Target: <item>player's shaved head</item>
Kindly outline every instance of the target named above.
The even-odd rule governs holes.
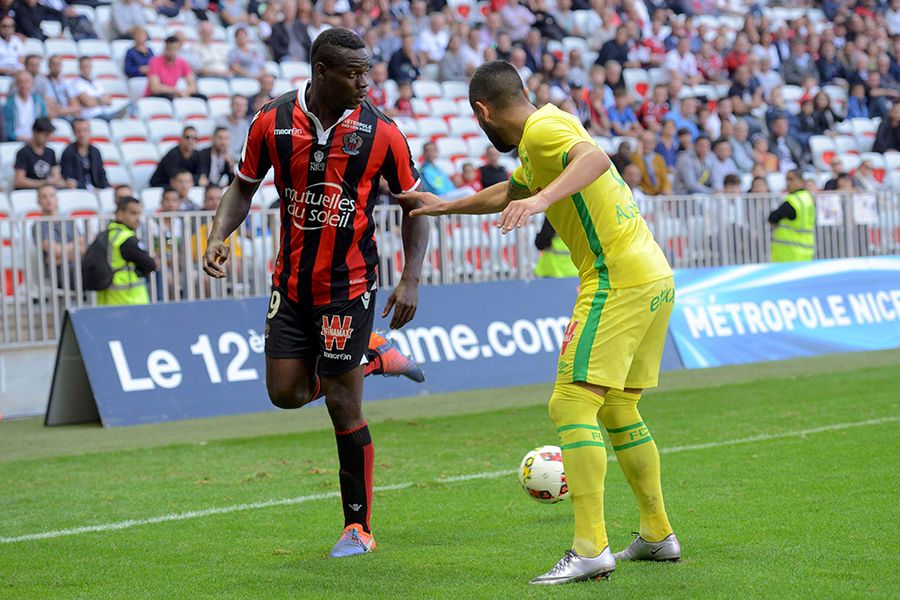
[[[316,39],[312,45],[310,55],[312,66],[320,62],[328,67],[337,67],[345,61],[347,51],[353,51],[365,48],[365,44],[359,36],[349,29],[335,27],[322,32]]]
[[[507,61],[495,60],[483,64],[476,70],[472,77],[469,88],[469,100],[474,110],[475,102],[481,102],[496,110],[502,110],[528,101],[523,92],[524,85],[516,69]]]

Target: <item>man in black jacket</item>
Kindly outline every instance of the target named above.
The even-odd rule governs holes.
[[[109,187],[108,181],[99,149],[90,143],[90,129],[88,121],[81,119],[75,119],[72,125],[75,141],[63,151],[61,159],[61,172],[67,188],[74,189],[101,189]]]
[[[312,43],[306,23],[297,18],[297,4],[293,0],[282,4],[283,21],[273,25],[271,35],[266,42],[272,52],[273,58],[277,63],[283,60],[308,61]]]
[[[222,127],[217,127],[214,132],[211,145],[198,152],[201,169],[201,174],[206,176],[210,184],[225,187],[231,183],[235,176],[235,159],[229,154],[230,134],[229,129]]]
[[[195,149],[197,141],[197,130],[191,126],[184,127],[182,136],[178,144],[165,154],[158,164],[156,169],[149,181],[151,187],[165,187],[173,176],[180,171],[185,170],[191,173],[196,185],[207,185],[206,176],[201,172],[200,155]]]
[[[887,117],[883,119],[877,131],[875,140],[873,146],[873,151],[883,153],[890,150],[900,150],[900,102],[895,102],[892,107]]]

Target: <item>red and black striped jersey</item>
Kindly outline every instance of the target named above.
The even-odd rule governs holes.
[[[279,251],[273,275],[273,285],[285,292],[291,300],[317,306],[353,299],[371,289],[376,282],[378,261],[373,214],[381,176],[385,178],[392,193],[396,194],[417,188],[419,178],[405,137],[394,122],[366,101],[355,109],[346,111],[337,123],[325,131],[315,115],[307,111],[304,89],[287,93],[265,105],[252,120],[238,167],[238,177],[251,182],[260,182],[272,166],[280,200],[281,224]]]

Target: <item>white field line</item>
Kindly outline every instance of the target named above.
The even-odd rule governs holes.
[[[132,519],[124,521],[43,532],[10,537],[0,537],[0,544],[7,544],[77,535],[87,533],[112,531],[151,524],[193,519],[254,509],[300,504],[307,502],[341,497],[339,491],[278,499],[177,513],[141,519]],[[698,444],[661,448],[660,453],[669,454],[780,439],[800,437],[831,431],[835,431],[868,426],[874,426],[899,421],[900,417],[894,416],[854,422],[848,422],[789,432],[769,434]],[[517,469],[502,470],[432,479],[430,483],[446,484],[481,479],[489,479],[507,476],[517,473]],[[373,490],[379,492],[406,489],[415,486],[415,481],[389,485],[375,486]],[[611,455],[610,462],[614,461],[615,457]]]

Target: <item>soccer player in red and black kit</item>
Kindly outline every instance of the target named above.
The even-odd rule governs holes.
[[[266,104],[252,120],[238,168],[237,177],[225,193],[214,220],[203,265],[209,275],[220,278],[230,250],[224,242],[248,215],[253,195],[270,167],[274,169],[275,183],[279,193],[281,217],[280,248],[273,276],[273,287],[266,323],[266,384],[270,399],[279,408],[299,408],[323,394],[336,432],[345,530],[330,554],[334,557],[368,553],[376,547],[370,530],[373,454],[372,440],[361,409],[364,376],[371,373],[400,374],[422,381],[420,370],[382,337],[372,333],[378,259],[372,214],[382,176],[395,196],[419,187],[419,179],[404,135],[391,120],[367,102],[369,56],[362,39],[348,29],[334,28],[319,34],[311,49],[312,80],[305,88],[290,92]],[[404,211],[402,229],[405,263],[401,279],[388,298],[382,317],[393,311],[390,328],[400,328],[415,316],[418,298],[418,286],[428,235],[427,220],[408,216],[419,202],[397,199]]]

